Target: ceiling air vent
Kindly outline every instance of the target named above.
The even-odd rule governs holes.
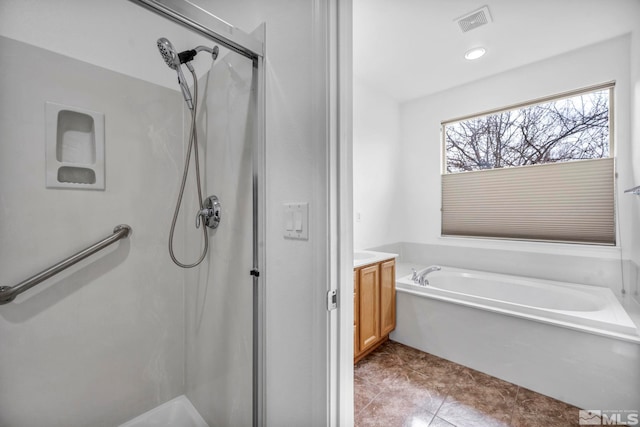
[[[463,32],[467,32],[479,27],[487,24],[492,22],[488,7],[485,6],[481,8],[456,19],[457,22]]]

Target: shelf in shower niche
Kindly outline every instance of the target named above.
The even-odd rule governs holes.
[[[95,164],[95,156],[96,144],[94,118],[88,114],[71,111],[65,109],[58,112],[57,119],[56,146],[56,159],[60,162],[91,164]]]
[[[104,177],[104,114],[77,107],[68,106],[47,101],[45,110],[46,130],[46,188],[77,188],[99,190],[104,190],[105,186]]]
[[[58,170],[57,178],[58,182],[62,183],[85,184],[95,184],[96,180],[96,176],[94,170],[87,168],[68,166],[61,166]]]

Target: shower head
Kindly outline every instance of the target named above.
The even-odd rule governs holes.
[[[166,64],[173,70],[177,70],[180,64],[179,58],[177,52],[169,40],[163,37],[157,40],[157,45],[160,52]]]
[[[161,55],[168,66],[177,72],[178,82],[184,97],[186,103],[189,109],[193,110],[193,103],[191,94],[185,78],[180,67],[181,63],[179,55],[169,40],[163,37],[157,40],[157,45]]]
[[[189,109],[193,110],[193,103],[190,91],[187,84],[181,69],[181,64],[186,64],[187,68],[192,72],[195,71],[190,63],[199,51],[205,51],[212,54],[213,61],[217,58],[219,51],[218,45],[211,48],[204,46],[198,46],[194,49],[185,51],[178,53],[168,39],[162,37],[157,40],[157,45],[161,55],[168,66],[177,72],[179,84],[186,102]]]
[[[197,46],[196,48],[178,53],[168,39],[162,37],[157,40],[157,46],[166,64],[172,69],[176,70],[181,64],[185,64],[193,60],[197,53],[204,51],[210,53],[212,57],[214,61],[219,53],[218,45],[211,48],[204,46]]]

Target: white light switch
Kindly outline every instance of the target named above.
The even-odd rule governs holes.
[[[288,231],[293,231],[294,229],[294,212],[289,210],[290,211],[285,210],[285,230]]]
[[[295,226],[294,230],[297,232],[302,232],[303,228],[302,212],[298,210],[294,211]]]
[[[297,203],[288,203],[284,204],[284,237],[290,239],[308,240],[308,202],[299,202]]]

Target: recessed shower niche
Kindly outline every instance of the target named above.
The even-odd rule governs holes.
[[[80,108],[55,103],[47,102],[45,110],[46,124],[46,188],[73,188],[99,190],[104,190],[105,186],[104,173],[104,114]]]

